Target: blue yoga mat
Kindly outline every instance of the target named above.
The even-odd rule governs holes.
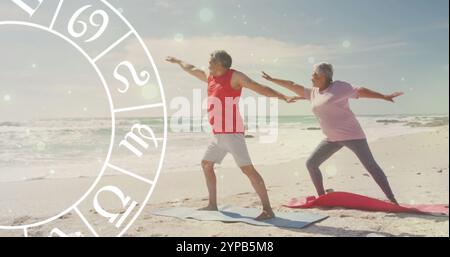
[[[256,226],[271,226],[285,228],[295,228],[299,229],[304,228],[316,222],[321,221],[329,217],[324,215],[307,212],[281,212],[275,213],[276,217],[272,219],[264,221],[257,221],[253,219],[261,213],[261,209],[235,207],[231,206],[220,207],[220,211],[200,211],[194,208],[180,207],[176,207],[172,208],[155,210],[151,212],[153,215],[171,217],[183,219],[192,219],[200,221],[216,221],[228,223],[244,223]]]

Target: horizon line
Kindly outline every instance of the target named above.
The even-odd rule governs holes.
[[[358,117],[381,116],[438,116],[449,116],[449,113],[405,113],[401,114],[357,114],[354,116]],[[107,116],[103,117],[58,117],[50,118],[34,119],[12,120],[0,120],[0,122],[13,122],[25,121],[48,120],[56,120],[79,119],[111,119],[111,117],[105,117]],[[165,118],[162,116],[135,116],[131,117],[123,117],[119,119],[125,119],[148,118]],[[278,117],[315,117],[315,114],[306,114],[304,115],[278,115]],[[201,117],[202,118],[206,116],[179,116],[182,118],[197,118]],[[243,116],[246,117],[259,117],[257,116]],[[271,117],[269,116],[261,116],[264,117]]]

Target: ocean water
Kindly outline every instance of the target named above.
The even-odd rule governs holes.
[[[93,177],[97,176],[106,158],[110,142],[112,120],[104,118],[93,119],[70,119],[44,120],[17,122],[0,122],[0,182],[47,179],[56,179],[78,177]],[[266,134],[257,132],[249,132],[247,142],[253,162],[257,165],[270,165],[289,161],[307,156],[323,138],[316,119],[312,116],[280,116],[278,120],[278,126],[275,132],[276,139],[268,143],[261,140]],[[175,132],[169,127],[166,156],[162,172],[181,172],[200,168],[199,164],[211,136],[210,132]],[[426,122],[442,116],[427,116],[397,115],[395,116],[362,116],[358,117],[370,141],[400,135],[428,131],[436,129],[426,127],[414,128],[406,126],[406,122]],[[155,131],[163,131],[163,118],[128,118],[116,120],[116,130],[121,134],[125,134],[135,122],[150,123]],[[234,167],[234,161],[228,155],[220,167]],[[399,122],[385,124],[376,122],[382,120],[395,120]],[[202,125],[197,121],[191,120],[191,128]]]

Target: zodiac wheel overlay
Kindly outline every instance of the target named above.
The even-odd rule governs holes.
[[[164,92],[161,80],[153,59],[142,38],[121,13],[105,0],[96,1],[88,0],[75,1],[53,0],[8,0],[6,4],[18,13],[17,18],[0,19],[0,27],[19,26],[41,31],[57,37],[74,47],[86,61],[90,63],[102,84],[109,104],[111,123],[111,137],[107,156],[94,182],[78,201],[53,217],[28,224],[0,224],[0,231],[14,231],[26,236],[34,235],[33,231],[46,231],[41,236],[123,236],[144,209],[152,194],[162,169],[167,139],[167,112]],[[152,97],[138,97],[143,91],[152,93]],[[74,220],[69,225],[63,225],[66,216]],[[129,123],[117,125],[120,119],[129,119]],[[131,45],[134,55],[124,53]],[[130,117],[160,117],[156,119],[142,118],[130,119]],[[122,178],[114,180],[109,178],[116,176]]]

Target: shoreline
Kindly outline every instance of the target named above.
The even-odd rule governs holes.
[[[378,120],[375,122],[380,124],[384,123],[384,126],[388,126],[392,124],[402,124],[410,129],[401,132],[391,131],[391,134],[386,134],[374,136],[372,135],[367,137],[369,144],[375,143],[378,141],[393,138],[400,136],[411,135],[437,131],[448,126],[448,117],[432,117],[433,121],[432,123],[426,123],[420,126],[413,122],[404,121],[400,122],[394,121],[396,119],[386,120]],[[24,179],[2,180],[0,184],[20,182],[51,180],[59,181],[69,179],[81,179],[85,178],[90,179],[95,179],[98,175],[93,176],[84,174],[84,175],[69,177],[56,176],[48,174],[37,177],[31,177]],[[291,156],[290,160],[275,160],[272,162],[261,164],[255,161],[255,165],[264,166],[285,164],[299,158],[306,158],[309,156],[309,152],[307,153],[303,153],[294,157]],[[249,147],[250,155],[253,156],[251,147],[255,148],[259,144],[255,142],[256,138],[252,133],[249,133],[250,136],[247,141]],[[316,130],[317,129],[312,130],[309,128],[304,128],[294,129],[290,128],[285,131],[295,132],[296,130],[301,131],[306,131],[309,133],[318,133],[322,136],[320,129]],[[185,172],[184,169],[178,168],[169,168],[170,170],[165,172],[174,173],[178,173]],[[224,160],[225,168],[230,168],[235,166],[233,165],[227,165],[229,156]],[[209,134],[205,134],[204,143],[206,145],[209,139]],[[163,165],[163,171],[168,166],[167,157]],[[286,141],[286,138],[282,138],[279,134],[278,141]],[[275,147],[284,147],[285,143],[281,143]],[[443,119],[447,121],[447,124],[442,124]],[[168,145],[171,147],[170,139],[168,139]],[[437,123],[438,126],[432,126]],[[370,127],[365,130],[370,130]],[[321,141],[317,141],[318,144]],[[170,154],[166,154],[166,156]]]

